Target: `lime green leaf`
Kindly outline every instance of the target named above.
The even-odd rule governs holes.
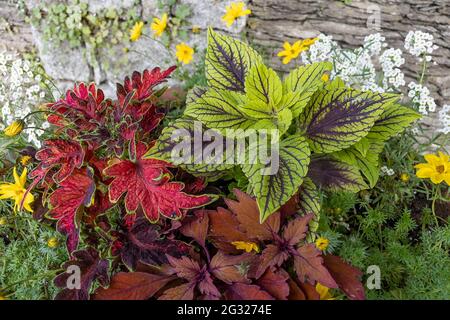
[[[205,64],[206,78],[209,87],[226,90],[235,91],[245,93],[245,80],[248,72],[253,66],[262,62],[262,59],[257,52],[244,43],[227,36],[215,32],[210,28],[208,31],[208,44]]]
[[[245,80],[245,89],[247,97],[250,101],[254,101],[267,106],[270,111],[276,110],[283,97],[283,92],[282,83],[275,71],[266,67],[262,62],[252,67]]]
[[[302,136],[295,135],[287,138],[279,144],[278,161],[279,164],[278,169],[271,172],[268,167],[261,163],[252,165],[248,164],[242,166],[244,172],[249,179],[250,187],[253,193],[257,197],[257,201],[260,211],[260,222],[264,221],[284,204],[295,194],[302,183],[308,169],[308,165],[310,160],[310,151],[306,141]]]
[[[290,107],[294,117],[298,117],[314,93],[325,84],[322,78],[324,74],[332,70],[332,64],[329,62],[319,62],[308,65],[299,67],[291,72],[284,80],[284,93],[292,92],[296,93],[296,103]]]
[[[399,104],[392,104],[394,105],[387,106],[382,114],[381,114],[379,119],[375,121],[375,123],[368,135],[370,137],[379,139],[383,140],[387,140],[392,137],[401,132],[413,122],[421,117],[421,115],[415,111],[410,108],[403,106]]]
[[[256,119],[250,117],[242,111],[242,107],[245,103],[245,96],[242,95],[236,92],[216,89],[211,89],[196,98],[196,100],[188,104],[185,111],[185,115],[201,122],[207,127],[219,130],[222,134],[226,135],[226,129],[240,129],[245,130],[250,128],[256,124]]]
[[[363,92],[351,89],[342,88],[331,91],[325,90],[317,91],[313,96],[306,107],[304,112],[300,116],[300,120],[301,128],[305,134],[312,150],[318,153],[329,153],[347,148],[356,143],[362,138],[367,135],[375,122],[387,107],[398,99],[398,95],[367,92]]]

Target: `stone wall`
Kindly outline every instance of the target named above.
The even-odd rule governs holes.
[[[450,24],[450,0],[373,0],[369,1],[353,0],[348,4],[335,0],[249,0],[249,6],[253,12],[247,21],[241,19],[239,24],[228,32],[235,33],[245,32],[250,41],[265,48],[269,54],[272,66],[282,72],[285,68],[276,56],[284,40],[292,41],[301,38],[313,37],[320,33],[325,33],[331,35],[345,46],[352,47],[360,45],[365,36],[378,31],[367,27],[371,6],[377,5],[381,11],[381,32],[386,38],[390,46],[402,48],[404,38],[408,31],[419,29],[433,34],[439,47],[433,59],[439,64],[431,67],[429,81],[431,89],[439,105],[450,102]],[[147,39],[143,39],[133,44],[131,49],[153,53],[151,61],[137,54],[129,54],[128,62],[119,73],[116,68],[104,68],[103,64],[114,65],[123,53],[119,44],[115,54],[99,52],[98,65],[81,55],[79,50],[60,46],[56,47],[42,41],[40,29],[33,29],[25,23],[15,8],[14,1],[8,0],[0,0],[0,45],[10,50],[24,50],[35,45],[48,73],[59,80],[63,86],[77,80],[93,80],[111,88],[116,81],[131,70],[151,67],[157,64],[165,66],[173,62],[173,58],[161,50],[160,44]],[[203,30],[198,34],[193,36],[189,43],[198,47],[200,52],[205,45],[205,31],[208,26],[225,29],[220,17],[224,14],[225,6],[233,0],[180,0],[176,2],[191,4],[193,12],[189,22]],[[134,0],[89,0],[90,10],[95,11],[102,10],[111,6],[126,7],[133,5]],[[153,15],[157,15],[157,0],[140,0],[139,5],[143,18],[149,21]],[[408,59],[405,67],[408,82],[420,67],[414,59]],[[65,2],[67,0],[46,0],[42,1],[26,0],[28,7],[41,3]]]

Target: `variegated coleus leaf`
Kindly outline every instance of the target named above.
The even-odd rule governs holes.
[[[299,212],[303,215],[310,214],[310,213],[314,214],[313,218],[309,221],[309,230],[312,232],[316,232],[318,228],[319,224],[320,216],[320,211],[321,205],[319,191],[317,187],[310,178],[305,178],[298,192],[299,202],[298,201],[299,208]]]
[[[248,115],[241,109],[247,100],[245,95],[232,91],[219,89],[209,89],[208,91],[199,96],[191,103],[187,104],[186,109],[184,113],[185,115],[201,122],[208,128],[216,129],[224,135],[227,135],[227,129],[237,130],[240,129],[245,130],[251,128],[257,123],[258,119]]]
[[[199,122],[189,119],[180,118],[171,123],[163,129],[156,144],[145,156],[145,158],[157,158],[174,164],[194,175],[207,176],[211,178],[220,176],[220,174],[230,169],[234,166],[233,162],[227,163],[226,158],[226,138],[221,136],[218,132],[209,130]],[[210,141],[203,141],[202,135],[209,132],[212,136]],[[205,158],[210,150],[215,158]],[[200,143],[195,143],[196,136],[200,138]],[[216,144],[215,138],[218,139]]]
[[[408,107],[398,104],[394,104],[386,107],[383,112],[380,116],[375,122],[368,135],[369,138],[383,140],[387,140],[395,135],[400,133],[413,122],[421,117],[421,115],[412,109]]]
[[[363,92],[351,89],[341,88],[330,91],[326,90],[320,90],[314,94],[303,112],[300,116],[300,126],[308,140],[312,151],[319,153],[329,153],[347,148],[356,143],[362,138],[367,135],[375,122],[387,107],[398,99],[398,95],[381,93]]]
[[[335,158],[359,169],[368,182],[370,188],[373,188],[378,180],[379,176],[379,155],[383,149],[384,143],[382,140],[366,137],[359,141],[364,141],[364,146],[357,142],[353,147],[330,154]]]
[[[283,90],[286,96],[287,95],[292,92],[292,102],[288,103],[294,118],[298,117],[313,95],[318,89],[323,87],[325,83],[323,76],[332,71],[332,63],[328,62],[317,62],[309,65],[302,66],[290,72],[283,82]]]
[[[248,116],[259,121],[252,127],[258,129],[278,129],[283,133],[289,128],[293,117],[290,108],[295,102],[296,96],[291,92],[284,97],[283,92],[282,83],[275,71],[261,63],[253,66],[250,70],[248,75],[245,80],[246,102],[240,109]]]
[[[257,197],[257,201],[260,212],[260,221],[263,222],[273,213],[289,200],[298,190],[308,170],[308,165],[310,161],[310,151],[307,143],[305,139],[298,135],[293,135],[280,142],[279,147],[272,150],[271,161],[269,165],[265,165],[259,161],[254,164],[246,164],[242,166],[244,172],[248,178],[252,192]]]
[[[367,186],[359,172],[358,167],[350,165],[345,162],[336,159],[330,156],[322,156],[318,157],[313,157],[309,167],[308,176],[314,183],[316,185],[327,190],[335,191],[339,191],[343,190],[353,192],[357,192],[368,187]]]
[[[205,68],[206,76],[208,87],[213,88],[244,93],[245,91],[245,79],[248,72],[253,65],[262,62],[262,59],[257,52],[245,44],[228,36],[216,33],[210,28],[208,31],[208,43],[206,55]]]

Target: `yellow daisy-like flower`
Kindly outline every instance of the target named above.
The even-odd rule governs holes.
[[[249,253],[253,251],[257,252],[257,253],[259,252],[259,248],[257,244],[252,242],[239,241],[235,241],[231,243],[239,250],[243,250]]]
[[[328,239],[323,237],[319,237],[316,241],[315,243],[317,248],[322,251],[326,250],[329,244],[329,240]]]
[[[221,19],[226,23],[227,27],[231,27],[231,26],[235,21],[237,18],[245,16],[251,14],[251,10],[245,8],[245,4],[244,2],[240,2],[236,3],[232,2],[229,6],[226,7],[226,11],[225,15]]]
[[[329,75],[330,74],[324,73],[321,78],[322,81],[324,82],[328,82],[330,78]]]
[[[416,164],[415,168],[419,170],[417,170],[416,175],[418,178],[425,179],[429,178],[433,184],[439,184],[444,181],[450,186],[450,165],[449,156],[439,151],[438,156],[434,154],[428,154],[424,156],[427,163]]]
[[[411,179],[410,178],[409,174],[405,173],[403,173],[400,175],[400,179],[401,181],[406,183],[407,182]]]
[[[319,292],[320,300],[335,300],[329,292],[329,288],[325,286],[324,286],[318,282],[317,283],[315,288],[317,292],[318,294]]]
[[[132,41],[136,41],[141,37],[143,28],[144,26],[144,22],[140,21],[138,23],[137,21],[131,30],[130,33],[130,40]]]
[[[299,55],[302,52],[308,50],[311,45],[318,39],[316,38],[312,38],[314,39],[308,39],[296,41],[293,45],[286,41],[283,45],[284,50],[280,51],[278,54],[279,57],[284,57],[282,61],[283,64],[288,64],[292,59],[296,59]]]
[[[24,198],[26,191],[25,187],[27,175],[27,169],[25,168],[19,178],[16,168],[14,168],[13,173],[15,183],[10,183],[6,182],[0,183],[0,200],[9,199],[14,200],[15,203],[14,208],[14,212],[17,212],[19,209],[23,199],[23,208],[29,212],[33,212],[31,205],[34,200],[34,196],[29,192],[26,196],[24,200]]]
[[[22,165],[22,166],[26,166],[31,162],[32,158],[30,156],[26,155],[25,155],[21,157],[20,158],[19,160]]]
[[[4,134],[9,137],[13,137],[18,135],[19,134],[23,131],[25,125],[24,121],[20,120],[16,120],[6,128],[4,130]]]
[[[177,60],[181,62],[184,64],[188,64],[192,61],[194,52],[194,49],[184,43],[183,43],[176,45],[176,57],[179,59]]]
[[[58,239],[56,237],[52,237],[48,239],[47,244],[49,248],[54,248],[58,246]]]
[[[167,27],[168,17],[167,13],[164,13],[161,18],[161,19],[155,17],[154,19],[153,17],[153,21],[151,24],[151,29],[153,30],[154,34],[156,37],[160,37]]]

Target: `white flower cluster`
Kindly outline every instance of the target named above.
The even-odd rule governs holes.
[[[367,50],[368,50],[369,55],[372,56],[379,55],[381,52],[382,48],[386,47],[387,45],[385,42],[385,37],[384,37],[379,33],[375,33],[377,34],[372,34],[365,37],[363,47]]]
[[[383,166],[379,169],[381,169],[381,173],[384,175],[391,176],[395,174],[395,171],[392,169],[387,167],[387,166]]]
[[[340,48],[338,44],[332,40],[332,36],[319,35],[318,40],[312,45],[308,51],[302,53],[302,61],[306,64],[322,61],[332,61],[334,65],[334,69],[331,75],[332,78],[338,76],[349,85],[361,88],[363,90],[369,90],[378,92],[393,91],[400,91],[401,87],[405,86],[404,75],[400,68],[405,62],[400,49],[386,49],[385,37],[378,33],[365,37],[363,46],[353,50]],[[382,70],[377,71],[374,64],[378,60]],[[384,81],[381,86],[378,82],[380,72]]]
[[[405,62],[405,60],[402,56],[402,50],[398,49],[391,48],[384,51],[381,55],[379,59],[380,64],[383,71],[384,76],[383,81],[383,88],[386,90],[393,89],[397,89],[405,85],[404,73],[402,72],[400,68]]]
[[[439,112],[439,118],[441,122],[442,126],[443,127],[439,129],[439,131],[445,134],[446,134],[450,133],[450,105],[444,105],[442,109]]]
[[[420,113],[426,115],[430,112],[435,112],[436,108],[436,104],[434,98],[432,97],[428,88],[420,84],[414,82],[410,82],[408,86],[409,88],[408,95],[411,99],[413,104],[417,107]]]
[[[15,54],[8,54],[4,52],[0,52],[0,76],[2,80],[0,83],[0,107],[1,111],[0,122],[0,130],[2,130],[15,120],[23,118],[33,110],[45,96],[45,92],[40,85],[44,81],[40,75],[33,72],[35,67],[32,62],[20,58]],[[28,129],[26,132],[27,141],[39,148],[41,144],[38,138],[44,132],[41,130]],[[31,117],[27,119],[27,127],[36,127],[36,124]]]
[[[407,35],[405,39],[405,49],[411,54],[417,57],[418,56],[421,62],[424,56],[428,63],[432,60],[431,53],[439,47],[433,44],[433,35],[420,31],[410,31]]]

